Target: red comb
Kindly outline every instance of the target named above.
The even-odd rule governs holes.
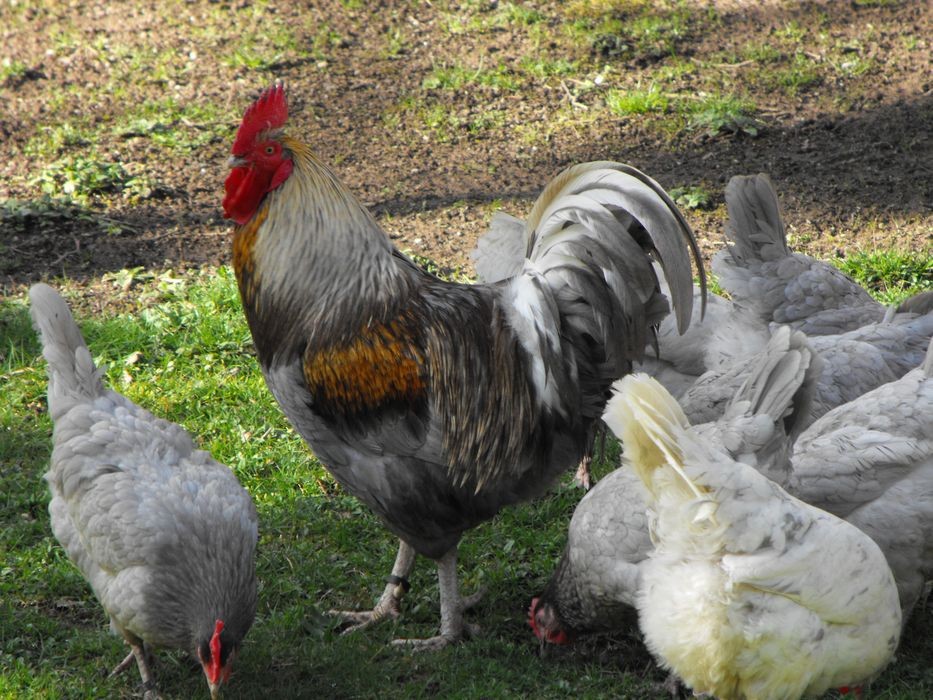
[[[217,620],[215,624],[215,630],[210,642],[211,658],[209,672],[209,678],[210,682],[216,684],[220,678],[221,668],[221,644],[220,635],[224,627],[223,620]]]
[[[246,110],[236,136],[232,151],[234,155],[243,154],[251,147],[260,133],[266,130],[280,128],[286,123],[288,116],[288,109],[284,86],[280,83],[276,83],[271,87],[266,89]]]

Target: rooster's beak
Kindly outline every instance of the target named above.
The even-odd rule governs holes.
[[[209,683],[210,693],[211,700],[219,700],[221,692],[221,688],[220,684]]]
[[[227,161],[227,165],[231,168],[244,167],[247,165],[247,161],[243,158],[235,156],[231,156]]]

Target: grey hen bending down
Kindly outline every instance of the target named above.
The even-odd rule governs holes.
[[[850,522],[868,534],[881,548],[896,579],[905,621],[922,593],[925,583],[933,577],[933,345],[931,341],[923,363],[898,380],[881,386],[851,402],[834,409],[810,426],[795,442],[790,490],[804,500]]]
[[[103,385],[100,374],[64,300],[51,287],[39,283],[30,289],[31,314],[42,341],[49,374],[48,406],[54,425],[52,458],[46,477],[52,496],[49,508],[53,533],[89,583],[110,619],[112,629],[124,638],[133,650],[113,673],[127,668],[135,657],[148,696],[156,694],[148,660],[152,647],[183,648],[201,663],[213,698],[229,677],[233,662],[254,619],[257,597],[254,559],[257,539],[257,516],[252,500],[229,469],[195,446],[190,435],[179,426],[158,418]]]
[[[869,323],[882,321],[886,310],[852,279],[831,265],[800,253],[792,253],[787,245],[786,234],[777,195],[767,174],[733,177],[727,185],[725,195],[729,216],[725,233],[731,244],[714,256],[712,267],[721,284],[737,305],[753,312],[765,323],[773,322],[790,325],[810,336],[842,333]]]
[[[440,588],[441,634],[427,640],[405,641],[416,648],[438,649],[465,636],[464,608],[476,598],[462,598],[457,587],[457,547],[462,534],[508,505],[539,495],[583,457],[592,425],[601,415],[612,381],[630,370],[632,361],[642,356],[653,327],[674,308],[682,330],[691,316],[691,252],[699,263],[695,239],[681,214],[656,182],[630,166],[605,161],[570,167],[547,185],[523,227],[525,258],[519,274],[495,284],[465,285],[445,282],[424,271],[398,252],[372,216],[307,146],[283,133],[289,115],[284,90],[279,85],[264,92],[245,114],[233,146],[232,170],[226,181],[225,214],[238,224],[233,237],[233,261],[247,318],[265,379],[288,418],[337,480],[375,512],[401,541],[391,580],[374,610],[343,615],[360,627],[399,613],[400,580],[409,574],[417,552],[437,561]],[[659,260],[672,290],[670,302],[662,293],[651,261]]]
[[[578,504],[570,524],[567,545],[555,570],[540,596],[532,600],[529,622],[536,636],[543,642],[562,644],[571,641],[576,635],[625,629],[635,623],[635,609],[643,565],[653,548],[646,513],[649,494],[633,470],[621,467],[602,479]],[[789,475],[789,446],[798,432],[800,419],[806,415],[818,365],[802,334],[782,326],[757,358],[755,369],[733,393],[733,399],[722,419],[692,428],[705,442],[781,484]]]

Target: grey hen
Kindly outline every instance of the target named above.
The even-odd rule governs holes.
[[[254,619],[257,600],[255,569],[258,518],[252,500],[229,469],[195,446],[191,436],[180,426],[158,418],[105,386],[66,303],[51,287],[39,283],[30,289],[31,314],[42,341],[49,374],[48,406],[54,425],[52,458],[46,477],[52,496],[49,508],[53,533],[88,582],[110,618],[112,630],[123,637],[133,650],[113,673],[128,667],[135,658],[148,695],[154,695],[154,682],[148,659],[152,647],[186,649],[202,666],[213,698],[229,677],[234,660]]]
[[[762,322],[786,324],[803,331],[809,336],[842,333],[869,323],[882,321],[886,310],[852,279],[831,265],[800,253],[792,253],[787,245],[785,228],[777,195],[767,174],[733,177],[727,185],[725,195],[729,216],[725,233],[731,244],[714,256],[712,268],[720,283],[736,304],[756,314]]]

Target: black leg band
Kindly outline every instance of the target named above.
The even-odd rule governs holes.
[[[391,574],[386,579],[387,583],[398,586],[400,585],[405,593],[409,591],[411,587],[410,583],[407,578],[398,576]]]

